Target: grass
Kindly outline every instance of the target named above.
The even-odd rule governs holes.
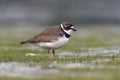
[[[13,76],[15,77],[5,75],[0,77],[0,80],[48,80],[74,80],[100,80],[119,80],[120,78],[119,73],[120,75],[120,40],[120,31],[119,33],[120,28],[118,27],[107,27],[98,25],[94,25],[94,27],[92,27],[78,28],[78,31],[74,33],[73,34],[70,40],[65,46],[61,48],[56,51],[56,58],[53,57],[51,52],[48,57],[47,59],[46,56],[46,51],[36,48],[30,46],[32,45],[20,45],[20,41],[26,40],[37,33],[43,29],[35,28],[29,28],[28,30],[27,26],[23,31],[22,28],[18,28],[14,27],[9,29],[3,28],[0,29],[0,63],[18,62],[27,63],[31,65],[37,65],[42,67],[43,73],[39,74],[39,76],[27,77],[21,77]],[[50,74],[52,73],[43,74],[45,69],[46,70],[52,70],[50,69],[54,69],[58,71],[58,74]],[[29,53],[33,53],[37,55],[39,56],[27,56],[25,55]],[[100,27],[95,27],[95,26],[99,26]],[[75,67],[73,66],[76,65]]]

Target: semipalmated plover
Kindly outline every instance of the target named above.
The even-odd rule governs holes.
[[[69,40],[72,32],[75,31],[76,31],[76,30],[73,25],[74,24],[72,24],[69,22],[65,22],[61,24],[56,26],[46,28],[45,30],[35,36],[28,40],[21,42],[21,44],[31,43],[34,44],[38,45],[40,47],[48,50],[48,54],[51,49],[54,57],[55,55],[55,49],[56,49],[66,44]]]

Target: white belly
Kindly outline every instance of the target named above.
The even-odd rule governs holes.
[[[49,42],[45,42],[37,43],[38,46],[42,48],[46,48],[55,49],[60,47],[64,45],[68,42],[69,38],[64,37],[60,37],[57,41]]]

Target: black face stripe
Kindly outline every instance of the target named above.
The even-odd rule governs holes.
[[[67,25],[67,26],[63,28],[66,30],[71,30],[71,27],[74,25]]]
[[[65,27],[64,29],[66,30],[70,30],[70,27]]]

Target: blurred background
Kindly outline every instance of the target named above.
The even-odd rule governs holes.
[[[0,27],[20,26],[23,27],[21,26],[31,25],[35,26],[44,25],[51,25],[60,24],[60,23],[65,21],[69,21],[75,24],[120,24],[120,0],[0,0]]]
[[[120,23],[120,0],[0,0],[0,80],[57,80],[120,80]],[[35,46],[31,45],[21,45],[20,42],[29,39],[33,36],[42,31],[45,27],[56,25],[66,21],[68,21],[74,24],[78,32],[73,33],[70,41],[63,47],[56,51],[56,58],[54,58],[51,51],[48,58],[45,50],[40,49]],[[11,78],[15,76],[15,79]]]

